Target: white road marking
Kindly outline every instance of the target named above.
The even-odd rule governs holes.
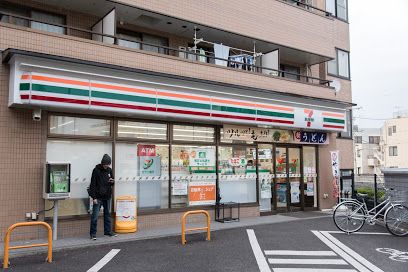
[[[391,235],[390,233],[386,233],[372,232],[362,232],[358,231],[360,232],[356,232],[349,234],[352,235]],[[347,234],[341,231],[325,231],[328,233],[343,234]]]
[[[271,272],[271,270],[261,249],[256,237],[255,233],[253,229],[247,229],[247,232],[250,243],[251,246],[257,262],[260,272]]]
[[[98,262],[92,267],[88,270],[86,271],[89,272],[96,272],[98,271],[110,261],[115,255],[119,253],[120,249],[113,249],[108,253]]]
[[[309,268],[303,268],[297,267],[299,268],[274,268],[274,272],[314,272],[358,272],[357,270],[351,269],[329,269],[323,268],[325,269]]]
[[[357,261],[347,254],[335,244],[318,231],[312,231],[312,233],[330,248],[350,264],[354,266],[358,271],[363,272],[372,272],[365,267],[359,262]]]
[[[286,250],[265,250],[265,255],[277,255],[284,256],[288,255],[295,256],[338,256],[332,251],[306,251]]]
[[[364,265],[372,271],[375,272],[385,272],[373,264],[351,249],[342,243],[341,242],[326,231],[321,231],[320,233],[326,237],[328,239],[335,244],[345,252]]]
[[[268,260],[270,264],[317,264],[336,265],[349,265],[342,259],[274,259],[270,258]]]

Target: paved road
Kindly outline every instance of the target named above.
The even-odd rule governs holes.
[[[400,254],[408,251],[408,237],[400,238],[388,235],[382,226],[369,226],[362,229],[366,234],[345,235],[337,232],[330,218],[311,219],[265,225],[260,225],[249,228],[239,228],[212,232],[211,242],[204,241],[204,234],[195,234],[187,235],[188,244],[182,247],[179,237],[173,237],[121,243],[58,252],[54,253],[54,262],[50,264],[44,263],[45,254],[11,259],[11,271],[172,271],[176,272],[191,271],[197,271],[294,272],[356,272],[407,272],[408,259]],[[392,248],[395,251],[381,250],[390,253],[382,253],[375,249],[380,248]]]

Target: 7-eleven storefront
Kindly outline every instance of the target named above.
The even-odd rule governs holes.
[[[105,153],[112,155],[116,183],[114,197],[129,195],[136,197],[139,216],[139,226],[150,227],[158,224],[177,223],[181,212],[190,209],[203,208],[212,210],[217,199],[221,202],[236,202],[241,204],[241,216],[256,216],[260,213],[267,213],[324,208],[335,204],[325,195],[331,195],[333,191],[330,161],[320,159],[336,146],[336,133],[345,130],[346,119],[345,106],[331,101],[318,101],[297,97],[288,97],[280,94],[255,91],[248,95],[249,90],[176,78],[98,67],[88,64],[74,64],[67,62],[33,57],[14,55],[10,60],[10,107],[22,107],[42,110],[42,115],[47,121],[46,161],[69,161],[71,165],[71,198],[61,202],[59,214],[65,220],[85,220],[89,211],[89,200],[86,189],[90,182],[91,171]],[[50,202],[45,201],[45,208],[52,206]]]

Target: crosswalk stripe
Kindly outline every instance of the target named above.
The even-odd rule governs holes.
[[[283,256],[287,255],[296,256],[337,256],[335,252],[331,251],[305,251],[287,250],[265,250],[265,255],[278,255]]]
[[[347,265],[347,263],[342,259],[275,259],[269,258],[268,260],[270,264],[316,264],[335,265]]]
[[[351,269],[328,269],[324,268],[320,269],[312,268],[303,268],[297,267],[299,268],[274,268],[273,271],[276,272],[300,272],[298,271],[305,272],[357,272],[357,270]]]

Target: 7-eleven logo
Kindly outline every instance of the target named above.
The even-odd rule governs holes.
[[[311,127],[312,122],[314,122],[314,118],[313,117],[314,111],[311,109],[304,109],[304,112],[306,116],[305,118],[305,122],[307,122],[307,127]]]

